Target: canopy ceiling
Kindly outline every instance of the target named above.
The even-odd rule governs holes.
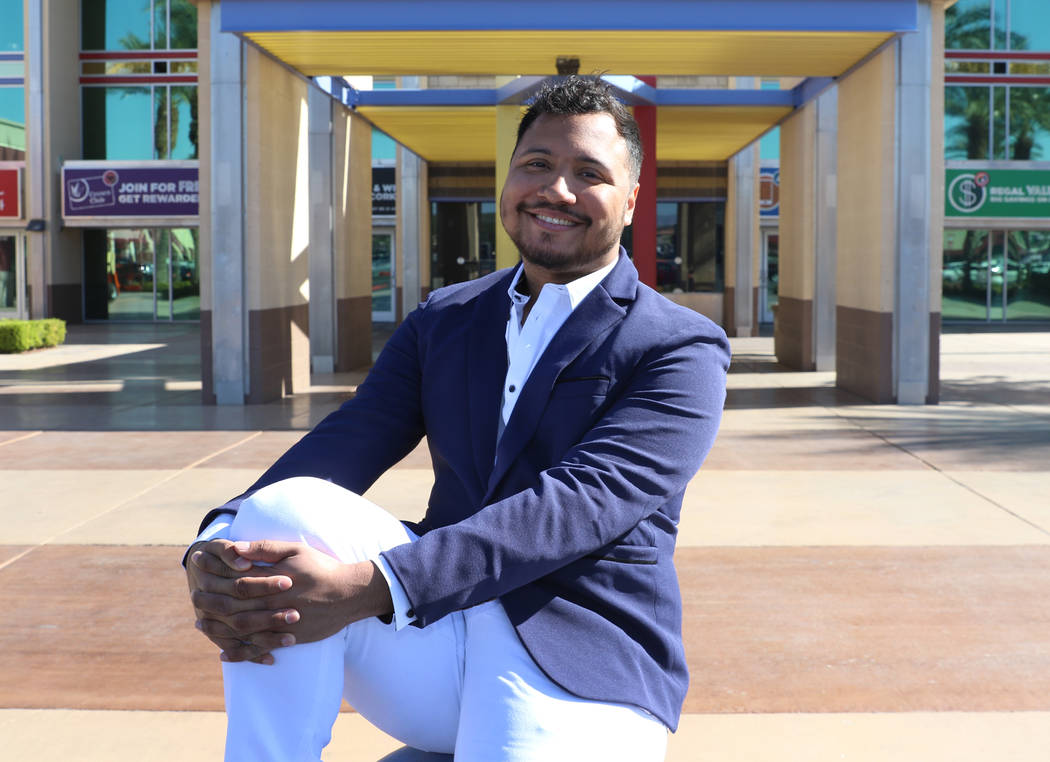
[[[833,78],[841,76],[896,36],[916,28],[917,0],[647,0],[532,0],[528,3],[481,0],[438,2],[423,0],[221,0],[222,30],[236,33],[307,76],[519,75],[554,75],[558,57],[579,58],[579,72],[630,75]],[[391,136],[431,162],[494,161],[497,99],[463,106],[428,102],[411,93],[391,98],[389,93],[381,106],[362,99],[358,111]],[[663,106],[660,98],[648,99],[658,104],[657,154],[662,160],[724,160],[747,145],[805,101],[772,104],[757,95],[750,104],[746,98],[730,105],[714,105],[702,97],[679,97],[673,106]],[[801,87],[797,93],[810,96],[820,89]]]

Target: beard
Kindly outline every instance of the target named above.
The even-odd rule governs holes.
[[[520,203],[515,211],[520,215],[545,209],[567,215],[587,227],[580,244],[576,249],[571,251],[559,250],[555,247],[556,233],[540,232],[539,241],[526,242],[519,228],[516,234],[508,233],[523,259],[531,264],[553,271],[565,270],[576,271],[583,271],[591,264],[602,260],[614,247],[618,247],[623,228],[612,222],[596,229],[592,218],[551,205],[540,205],[528,206]]]

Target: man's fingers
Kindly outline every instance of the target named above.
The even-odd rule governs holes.
[[[255,611],[236,614],[223,621],[207,618],[199,619],[196,626],[210,638],[228,638],[236,640],[246,640],[259,633],[285,631],[291,625],[299,621],[299,612],[292,610],[280,611]]]
[[[219,594],[246,600],[274,595],[286,591],[292,587],[292,581],[288,576],[267,574],[265,570],[258,569],[247,575],[233,578],[208,573],[198,575],[198,589],[204,592]]]
[[[259,561],[273,564],[299,552],[304,548],[302,543],[285,542],[269,540],[259,540],[261,541],[246,542],[242,541],[234,543],[234,549],[241,558],[252,561]]]
[[[272,609],[263,598],[243,599],[220,593],[214,593],[196,590],[191,593],[191,600],[194,607],[198,610],[224,618],[247,611]]]
[[[251,562],[240,555],[234,543],[228,540],[219,539],[210,541],[199,550],[204,556],[211,555],[222,561],[227,570],[243,572],[251,568]],[[200,566],[199,558],[195,552],[190,560]],[[213,568],[207,570],[215,574],[224,574],[223,570]]]
[[[272,664],[272,656],[269,660],[265,659],[275,649],[294,645],[295,641],[294,636],[288,633],[260,633],[247,640],[243,641],[224,649],[220,657],[224,661],[230,662],[249,661]]]

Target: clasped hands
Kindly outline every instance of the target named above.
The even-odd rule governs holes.
[[[389,589],[377,566],[372,561],[344,564],[326,554],[301,543],[271,541],[239,542],[218,539],[194,544],[190,550],[186,568],[191,600],[197,617],[197,627],[222,650],[221,658],[228,662],[249,661],[261,664],[274,664],[274,649],[324,639],[356,620],[392,613]]]

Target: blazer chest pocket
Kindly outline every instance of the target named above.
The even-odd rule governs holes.
[[[551,394],[551,400],[555,399],[579,397],[597,397],[602,398],[607,395],[610,384],[609,376],[593,375],[595,376],[582,376],[559,378],[554,385]]]

